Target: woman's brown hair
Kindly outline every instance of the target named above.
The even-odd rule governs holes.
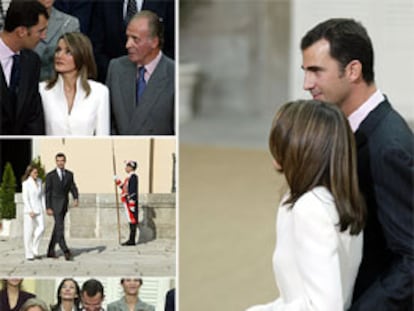
[[[77,71],[80,78],[82,87],[86,93],[86,97],[90,95],[91,89],[87,79],[96,79],[97,73],[97,69],[96,64],[93,53],[92,45],[88,37],[83,34],[79,32],[70,32],[62,35],[58,40],[58,41],[62,39],[65,41],[69,49],[72,54]],[[58,79],[58,74],[55,70],[52,77],[47,83],[46,89],[51,89],[56,83]]]
[[[299,100],[284,104],[276,114],[273,121],[269,139],[270,152],[279,165],[285,176],[290,189],[290,195],[284,203],[290,204],[292,208],[297,200],[304,194],[318,186],[325,186],[332,193],[339,216],[340,232],[350,228],[350,234],[358,234],[363,228],[365,217],[365,205],[358,186],[356,151],[354,137],[347,120],[343,114],[336,106],[316,100]]]
[[[37,171],[37,167],[34,166],[30,164],[31,165],[28,165],[23,176],[22,177],[22,182],[26,180],[27,180],[27,179],[32,172],[32,171],[36,169]]]

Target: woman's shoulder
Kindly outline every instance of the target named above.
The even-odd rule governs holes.
[[[313,215],[329,215],[331,219],[333,218],[337,219],[337,216],[334,199],[330,191],[326,187],[322,186],[318,186],[310,190],[305,193],[298,199],[293,208],[294,212],[303,215],[309,215],[310,218]]]
[[[108,87],[104,84],[100,82],[90,79],[88,79],[88,82],[93,92],[94,91],[108,92]]]

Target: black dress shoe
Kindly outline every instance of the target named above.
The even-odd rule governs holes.
[[[123,246],[132,246],[136,245],[134,241],[131,241],[129,240],[121,244]]]
[[[70,251],[66,252],[65,251],[64,256],[66,261],[73,261],[73,257]]]
[[[54,258],[54,259],[58,258],[55,253],[48,253],[47,256],[49,258]]]

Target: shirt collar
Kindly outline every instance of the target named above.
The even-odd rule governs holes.
[[[10,58],[15,54],[19,54],[19,51],[18,53],[14,53],[5,43],[1,37],[0,38],[0,60],[2,61],[8,58]]]
[[[155,69],[160,61],[162,56],[162,52],[160,50],[159,52],[155,58],[149,63],[145,65],[144,66],[146,70],[145,79],[147,81],[148,81]],[[143,65],[138,65],[138,68],[142,66]]]
[[[378,88],[375,93],[370,96],[367,101],[363,103],[360,107],[348,116],[348,120],[352,130],[355,133],[358,129],[363,120],[367,117],[368,114],[378,106],[381,102],[385,100],[384,96]]]

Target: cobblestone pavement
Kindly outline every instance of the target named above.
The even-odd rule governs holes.
[[[175,276],[176,267],[176,251],[175,240],[169,239],[159,239],[146,243],[133,246],[121,246],[114,240],[90,239],[67,239],[67,243],[73,255],[73,261],[66,261],[62,252],[57,250],[56,254],[60,257],[56,259],[50,258],[46,258],[46,251],[49,240],[45,239],[41,241],[40,249],[42,258],[31,261],[27,261],[24,256],[23,241],[19,239],[9,239],[5,240],[0,240],[0,277],[12,276],[15,277],[22,277],[39,276],[43,277],[54,276],[125,276],[129,275],[152,276]]]

